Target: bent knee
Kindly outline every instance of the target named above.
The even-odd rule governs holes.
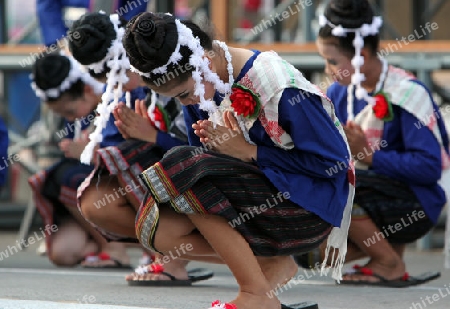
[[[83,217],[90,221],[95,223],[98,219],[100,215],[99,212],[99,208],[97,208],[93,201],[89,198],[85,198],[87,199],[83,199],[80,203],[81,212]]]
[[[79,263],[84,258],[84,254],[88,239],[88,234],[73,218],[67,218],[60,223],[60,229],[50,238],[51,246],[48,252],[48,257],[53,264],[60,266],[73,266]]]
[[[94,223],[101,219],[101,218],[105,213],[105,207],[110,206],[104,200],[105,198],[102,199],[101,194],[94,189],[88,188],[83,194],[80,199],[80,206],[82,215],[88,220]]]
[[[74,266],[80,263],[82,257],[69,249],[69,250],[62,249],[56,248],[52,248],[52,249],[48,254],[49,259],[54,265],[59,266],[63,266],[67,267]]]

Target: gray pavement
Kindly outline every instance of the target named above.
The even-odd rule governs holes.
[[[54,308],[125,309],[148,308],[177,309],[205,309],[210,307],[211,301],[218,299],[225,301],[233,298],[237,292],[237,285],[229,270],[224,266],[199,263],[191,263],[188,268],[207,267],[215,271],[215,275],[212,279],[195,284],[191,287],[175,288],[129,287],[123,279],[127,271],[96,270],[92,271],[80,268],[59,268],[54,266],[44,257],[36,255],[37,243],[22,251],[0,260],[0,309],[17,309]],[[442,275],[439,279],[420,286],[403,289],[363,287],[337,286],[331,278],[315,275],[300,269],[295,279],[288,284],[289,289],[283,289],[279,296],[283,303],[290,304],[308,300],[318,302],[320,309],[371,309],[384,308],[426,309],[450,308],[450,270],[443,270],[443,251],[417,252],[411,246],[406,253],[406,260],[409,273],[413,275],[429,271],[441,271]],[[14,245],[16,234],[11,232],[0,232],[0,252],[8,249],[8,245]],[[136,265],[141,253],[135,249],[128,249],[133,262]]]

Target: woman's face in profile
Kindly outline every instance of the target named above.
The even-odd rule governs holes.
[[[84,95],[83,95],[78,98],[73,98],[68,95],[63,95],[58,100],[50,102],[47,104],[50,109],[57,114],[64,118],[68,121],[72,122],[76,119],[80,119],[87,116],[91,113],[93,108],[92,103],[88,101]]]
[[[162,85],[158,86],[150,84],[148,85],[151,89],[164,96],[169,97],[173,97],[180,101],[181,104],[185,106],[198,104],[200,101],[199,97],[194,94],[195,90],[195,80],[191,76],[187,80],[178,84],[174,81],[170,84],[175,86],[171,87],[165,87]],[[203,81],[203,84],[205,88],[205,99],[210,101],[214,97],[215,91],[213,84]]]
[[[351,61],[347,54],[343,53],[337,46],[334,41],[327,39],[323,39],[319,37],[316,42],[316,44],[318,51],[321,56],[325,61],[325,73],[331,77],[334,81],[338,82],[343,85],[351,85],[351,76],[354,71]]]

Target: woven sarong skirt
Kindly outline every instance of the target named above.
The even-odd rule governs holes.
[[[88,177],[83,182],[78,189],[78,206],[81,212],[80,200],[87,186],[94,185],[100,178],[105,179],[109,177],[117,177],[122,183],[126,183],[131,188],[131,193],[137,201],[143,201],[147,190],[141,183],[138,176],[146,169],[160,160],[164,154],[164,150],[155,144],[133,139],[131,139],[114,146],[105,147],[96,151],[97,163],[95,167]],[[105,230],[91,222],[90,222],[108,241],[119,241],[123,242],[138,243],[137,239],[132,239],[126,236]]]
[[[240,232],[257,256],[276,256],[297,254],[307,252],[319,246],[327,237],[333,226],[316,215],[289,200],[289,192],[279,192],[264,174],[257,166],[225,155],[220,155],[197,147],[183,146],[174,148],[167,152],[163,159],[145,171],[140,176],[142,181],[148,189],[147,196],[138,213],[136,220],[136,232],[142,245],[152,250],[159,251],[154,246],[154,237],[158,228],[159,210],[163,207],[169,207],[179,213],[188,214],[207,214],[220,216],[226,219],[231,227]]]
[[[35,205],[44,222],[44,225],[60,224],[61,220],[66,216],[71,216],[66,207],[77,207],[77,188],[82,182],[93,170],[93,166],[81,164],[78,160],[72,159],[64,159],[47,169],[41,171],[29,177],[28,182],[31,188]],[[46,242],[47,250],[51,251],[52,234],[46,236]]]
[[[424,209],[409,186],[404,183],[368,170],[356,170],[356,190],[352,212],[352,220],[363,219],[368,216],[375,224],[383,235],[391,243],[395,243],[404,244],[412,242],[422,237],[433,227],[433,223],[426,215]]]

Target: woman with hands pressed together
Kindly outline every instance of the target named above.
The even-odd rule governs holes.
[[[76,208],[76,190],[83,180],[91,173],[93,166],[81,164],[79,158],[81,153],[88,142],[88,135],[92,128],[92,121],[95,117],[95,111],[103,90],[103,84],[95,80],[81,69],[80,65],[72,57],[58,54],[50,54],[36,61],[33,66],[32,81],[32,86],[36,94],[52,111],[66,119],[66,129],[51,134],[64,135],[59,146],[66,157],[53,166],[32,176],[28,180],[32,190],[36,206],[46,225],[57,224],[58,230],[45,238],[48,256],[52,263],[61,266],[74,266],[80,264],[85,267],[89,267],[93,263],[86,256],[93,252],[108,252],[115,255],[119,262],[127,262],[121,259],[126,253],[123,245],[116,243],[108,243],[97,230],[87,223]],[[114,267],[115,262],[103,262],[103,266]]]
[[[388,65],[386,59],[378,56],[379,32],[383,20],[375,15],[367,0],[333,0],[326,6],[325,15],[320,17],[321,28],[317,42],[319,52],[326,61],[326,73],[332,76],[336,81],[328,90],[327,94],[336,106],[336,114],[342,122],[356,167],[356,192],[349,233],[346,263],[368,256],[369,262],[365,266],[354,265],[355,270],[345,275],[341,283],[401,287],[422,283],[435,278],[438,274],[421,278],[415,278],[408,275],[403,257],[405,245],[422,237],[435,225],[448,197],[445,193],[450,194],[450,178],[449,139],[438,108],[429,90],[411,74],[401,69]],[[324,257],[325,245],[315,253],[296,257],[299,264],[308,267]],[[347,71],[352,74],[343,74]]]
[[[106,81],[106,89],[98,109],[99,115],[94,134],[90,135],[91,140],[81,155],[82,162],[89,162],[94,158],[96,165],[92,172],[81,185],[78,191],[79,207],[84,217],[101,231],[103,235],[109,239],[124,242],[137,242],[134,227],[135,216],[146,191],[137,177],[141,172],[161,159],[166,151],[173,147],[186,144],[185,126],[180,106],[172,99],[164,99],[144,86],[139,75],[130,71],[129,62],[121,42],[124,30],[124,22],[117,14],[107,15],[100,13],[89,13],[84,15],[72,25],[70,31],[78,34],[69,44],[69,48],[75,58],[97,79]],[[210,278],[213,273],[206,271],[186,272],[187,261],[177,259],[164,264],[165,273],[156,272],[153,264],[141,266],[125,278],[130,285],[167,286],[185,285],[196,281]],[[131,93],[125,95],[125,100],[118,98],[122,90]],[[162,256],[158,254],[153,259],[162,260]],[[154,254],[147,251],[148,256]],[[94,147],[98,142],[100,147]]]
[[[327,170],[350,155],[344,132],[335,115],[332,103],[296,69],[273,52],[262,52],[228,47],[225,43],[212,40],[211,36],[192,21],[180,21],[169,14],[143,13],[132,19],[127,25],[123,42],[133,70],[141,75],[149,88],[165,96],[177,98],[183,106],[190,146],[174,147],[158,162],[141,174],[141,178],[149,191],[136,219],[136,234],[143,246],[164,254],[189,243],[191,250],[182,254],[181,258],[228,265],[239,285],[239,292],[236,298],[228,303],[213,302],[212,308],[263,309],[281,309],[280,301],[274,296],[273,291],[288,282],[296,273],[297,267],[291,255],[310,251],[328,239],[329,248],[341,248],[340,255],[333,265],[335,278],[339,279],[345,251],[353,190],[354,173],[349,168],[328,176]],[[155,83],[165,76],[173,76],[167,83]]]

